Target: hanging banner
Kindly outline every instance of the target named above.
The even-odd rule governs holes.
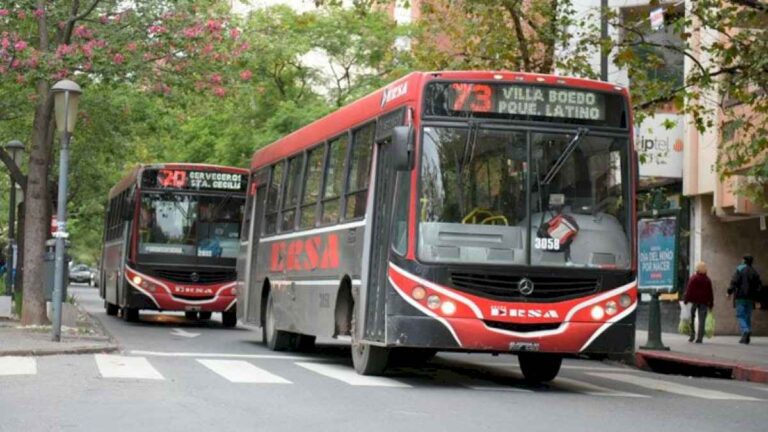
[[[675,216],[652,219],[638,219],[638,289],[645,292],[672,292],[675,288],[677,261],[677,250],[678,222]]]

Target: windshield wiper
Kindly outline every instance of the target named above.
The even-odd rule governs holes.
[[[541,185],[546,185],[550,184],[559,171],[576,148],[581,140],[590,130],[586,128],[579,128],[576,134],[563,151],[554,164],[539,183]]]

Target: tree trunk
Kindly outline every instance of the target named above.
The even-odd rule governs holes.
[[[43,290],[44,283],[43,274],[43,257],[45,250],[45,242],[50,230],[50,219],[46,217],[49,197],[47,181],[50,161],[50,132],[53,101],[49,91],[49,85],[42,80],[37,83],[37,94],[39,101],[35,112],[31,150],[29,160],[27,187],[25,202],[24,228],[23,283],[24,290],[22,316],[22,325],[40,325],[48,323]]]

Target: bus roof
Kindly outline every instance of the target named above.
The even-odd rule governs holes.
[[[244,168],[208,164],[192,163],[178,163],[175,162],[171,163],[138,164],[132,168],[129,173],[122,178],[119,182],[110,189],[108,197],[110,199],[117,195],[127,188],[136,183],[139,176],[145,169],[182,169],[208,171],[219,171],[237,174],[248,175],[248,170]]]
[[[588,79],[552,75],[503,71],[440,71],[436,72],[413,72],[323,117],[256,151],[251,159],[251,169],[259,169],[335,136],[351,128],[366,122],[405,103],[417,100],[425,82],[437,79],[456,80],[496,80],[558,85],[578,87],[593,90],[620,93],[628,97],[626,88],[605,82]],[[416,106],[417,114],[420,108]]]

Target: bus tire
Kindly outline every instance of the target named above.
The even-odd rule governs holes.
[[[520,353],[518,356],[520,367],[524,376],[525,380],[531,383],[538,383],[551,381],[558,375],[562,362],[562,356],[556,354],[534,353]]]
[[[236,327],[237,323],[237,317],[235,311],[230,311],[228,312],[222,312],[222,323],[225,328],[232,328]],[[207,312],[209,319],[211,312]],[[202,317],[202,311],[201,313],[201,319],[206,319]]]
[[[267,295],[267,302],[265,311],[264,322],[262,326],[262,341],[271,351],[283,351],[292,348],[294,335],[289,332],[278,330],[276,328],[276,319],[274,313],[274,302],[271,290]]]
[[[123,314],[123,319],[128,322],[138,322],[139,320],[139,308],[124,307],[122,312]]]
[[[207,320],[211,319],[212,315],[212,312],[208,311],[200,311],[198,316],[200,320]]]
[[[357,303],[353,303],[353,307],[351,328],[352,338],[352,342],[351,351],[353,364],[356,372],[361,375],[381,375],[386,369],[389,362],[389,358],[391,350],[387,348],[373,345],[357,340],[356,337],[357,333],[356,328]]]
[[[105,305],[106,313],[109,316],[115,316],[118,314],[119,310],[118,306],[114,304],[105,301]]]
[[[198,312],[194,311],[185,311],[185,318],[190,321],[197,321],[198,319]]]

